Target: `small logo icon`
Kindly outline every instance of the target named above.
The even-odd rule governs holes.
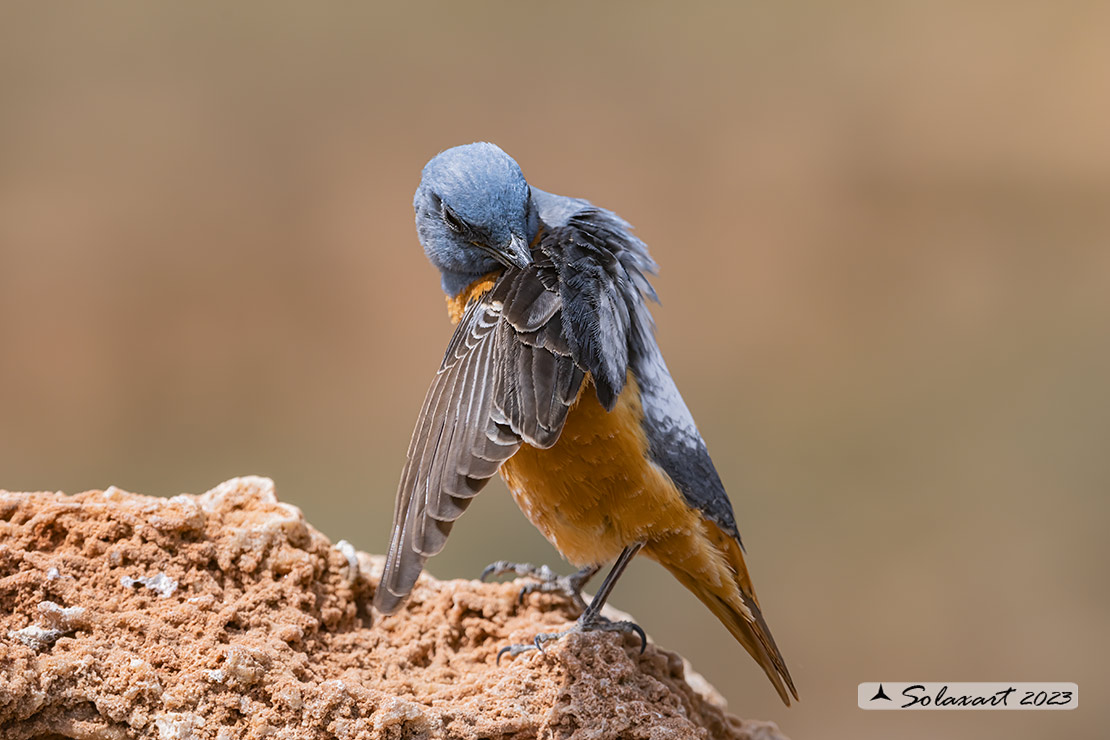
[[[893,701],[890,697],[886,695],[881,682],[877,692],[871,699],[871,701],[875,701],[881,699],[888,701]]]

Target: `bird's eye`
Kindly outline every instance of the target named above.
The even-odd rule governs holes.
[[[442,208],[443,218],[446,224],[455,232],[464,233],[469,231],[469,228],[465,221],[458,216],[451,208],[444,204]]]

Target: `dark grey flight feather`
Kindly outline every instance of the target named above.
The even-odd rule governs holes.
[[[544,234],[526,267],[508,267],[486,294],[468,304],[451,340],[418,418],[399,485],[392,537],[375,606],[385,614],[396,610],[408,595],[427,559],[441,550],[453,524],[492,475],[523,443],[546,449],[557,441],[587,372],[592,376],[599,400],[610,409],[624,386],[629,366],[629,346],[635,305],[642,305],[639,284],[647,284],[640,271],[654,265],[629,254],[622,263],[620,245],[609,245],[604,238],[607,212],[593,209]]]
[[[408,595],[428,557],[440,552],[455,521],[498,468],[525,442],[536,447],[550,447],[557,439],[584,377],[570,356],[570,350],[561,333],[561,296],[546,289],[537,275],[540,265],[509,269],[484,296],[469,303],[450,343],[442,364],[426,396],[410,445],[398,492],[392,538],[375,606],[384,613],[394,612]]]

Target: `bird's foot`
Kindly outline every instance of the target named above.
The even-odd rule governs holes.
[[[499,650],[496,660],[498,664],[503,656],[515,657],[523,653],[533,651],[545,652],[546,643],[558,640],[566,635],[577,632],[602,631],[629,633],[636,634],[640,640],[640,653],[645,652],[647,639],[644,630],[638,625],[630,621],[614,621],[604,617],[587,612],[570,628],[556,633],[540,633],[536,635],[531,643],[509,645]]]
[[[522,603],[525,596],[534,592],[562,594],[574,602],[580,611],[585,610],[586,603],[582,595],[582,591],[586,583],[598,571],[597,567],[587,567],[569,576],[560,576],[545,565],[540,566],[502,561],[498,561],[486,566],[479,579],[486,583],[490,578],[509,573],[522,577],[533,579],[534,583],[529,583],[522,587],[518,595],[517,603]]]

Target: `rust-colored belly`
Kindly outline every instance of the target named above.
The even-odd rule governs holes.
[[[643,416],[638,386],[631,374],[613,412],[607,412],[598,401],[591,383],[586,385],[571,410],[558,443],[546,450],[525,445],[502,466],[501,474],[524,514],[570,562],[581,567],[614,559],[626,545],[672,538],[667,535],[690,533],[700,527],[699,517],[686,503],[668,476],[647,457],[648,442],[641,425]]]

